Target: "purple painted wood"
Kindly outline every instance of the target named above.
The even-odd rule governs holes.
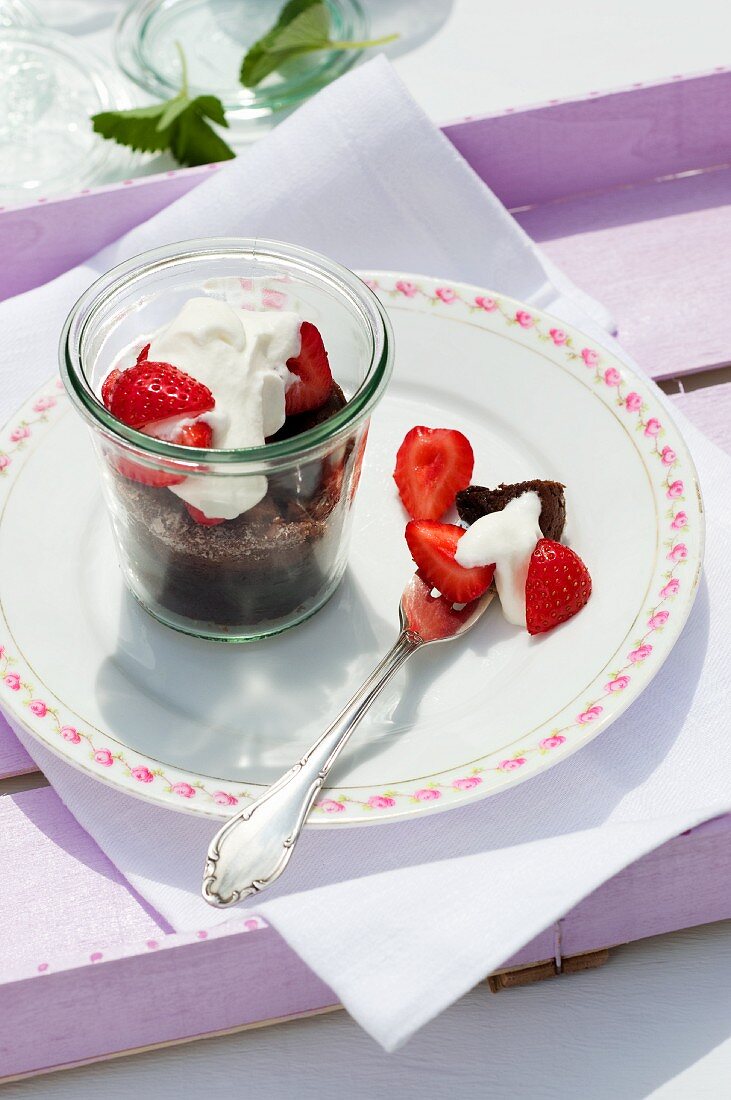
[[[731,74],[724,72],[572,102],[468,120],[446,126],[445,132],[472,165],[511,208],[550,201],[593,189],[605,190],[657,178],[665,174],[727,163],[731,134],[731,113],[726,109],[731,91]],[[84,259],[200,182],[208,167],[135,180],[82,195],[40,203],[0,214],[0,254],[14,257],[0,272],[0,299],[37,285]],[[686,261],[686,234],[672,235],[662,255],[663,267],[685,272],[684,290],[705,284],[706,268],[720,248],[702,249],[691,267]],[[566,264],[588,284],[603,271],[586,251],[580,234],[574,259],[570,242],[565,242]],[[722,344],[726,328],[714,339],[717,324],[726,316],[725,297],[711,299],[704,326],[715,349]],[[708,174],[697,183],[693,211],[718,202],[719,181]],[[567,217],[547,211],[546,221],[535,226],[547,241],[575,233],[567,228]],[[642,256],[643,236],[630,234],[620,250],[624,276]],[[633,198],[624,206],[625,191],[614,200],[611,216],[620,227],[637,221],[637,201]],[[643,314],[632,315],[630,294],[621,315],[630,350]],[[689,336],[676,330],[677,343],[689,360],[698,341],[695,331]],[[640,358],[651,374],[663,368],[651,354]],[[654,219],[651,202],[642,220]],[[621,270],[613,273],[613,282],[620,282]],[[682,191],[690,204],[690,188]],[[720,198],[728,205],[728,192]]]
[[[0,712],[0,779],[11,776],[27,774],[37,770],[35,763],[20,744]]]
[[[36,965],[70,952],[81,953],[161,934],[170,929],[146,906],[50,788],[46,787],[0,798],[0,928],[0,979],[19,967]]]
[[[700,428],[720,447],[731,452],[731,383],[725,383],[673,396],[673,399],[688,417]],[[731,345],[729,345],[729,358],[731,358]]]
[[[570,101],[465,120],[443,127],[450,140],[510,208],[541,204],[591,191],[599,191],[726,163],[731,149],[731,115],[727,109],[731,96],[731,72],[718,72]]]
[[[571,911],[561,923],[561,942],[563,955],[577,954],[662,933],[731,917],[731,843],[731,815],[718,820],[714,828],[696,829],[669,842],[631,866],[597,890]]]
[[[540,207],[518,215],[519,222],[568,276],[608,307],[618,324],[620,340],[645,370],[657,379],[725,365],[731,356],[731,312],[721,306],[728,294],[728,248],[731,241],[731,168],[703,175],[585,197]]]
[[[158,935],[108,961],[103,951],[86,952],[72,963],[43,962],[26,976],[4,981],[0,998],[0,1078],[37,1072],[159,1043],[197,1037],[230,1028],[315,1011],[336,1004],[336,996],[292,953],[273,929],[261,927],[251,932],[221,929],[201,939]],[[731,915],[727,886],[731,869],[731,845],[727,844],[731,820],[726,818],[711,827],[702,827],[674,840],[601,887],[561,921],[561,950],[565,956]],[[550,928],[506,965],[526,964],[555,957],[556,931]],[[33,898],[33,913],[55,900],[42,891]],[[49,800],[52,791],[35,792]]]
[[[333,993],[286,946],[274,931],[266,927],[258,931],[198,942],[167,950],[151,951],[109,963],[101,962],[4,985],[0,1002],[0,1078],[54,1068],[131,1049],[313,1011],[337,1003]]]
[[[131,180],[56,200],[42,200],[31,205],[0,212],[0,256],[13,258],[0,275],[0,300],[21,293],[53,278],[82,262],[138,224],[146,220],[194,187],[206,177],[209,166]]]

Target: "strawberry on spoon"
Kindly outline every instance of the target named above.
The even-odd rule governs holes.
[[[405,535],[409,549],[422,577],[452,604],[466,604],[483,595],[492,583],[494,572],[494,565],[465,568],[455,561],[457,546],[464,533],[463,529],[454,525],[428,520],[416,520],[407,524]]]
[[[473,449],[466,437],[458,430],[417,426],[407,433],[398,451],[394,476],[403,503],[412,519],[439,520],[454,503],[456,494],[469,485],[474,467]]]

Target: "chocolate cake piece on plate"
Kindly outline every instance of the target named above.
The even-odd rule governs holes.
[[[469,525],[485,515],[503,510],[510,501],[519,497],[525,493],[533,491],[539,496],[541,503],[539,526],[544,537],[559,542],[565,526],[566,514],[564,485],[555,481],[535,479],[528,481],[511,484],[501,484],[494,489],[476,485],[471,485],[457,494],[456,503],[458,514],[463,521]]]

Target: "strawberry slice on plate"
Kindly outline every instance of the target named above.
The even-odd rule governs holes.
[[[151,424],[178,416],[194,417],[213,409],[215,403],[212,393],[206,386],[169,363],[144,360],[122,372],[109,392],[109,411],[126,425],[139,430]]]
[[[456,562],[455,555],[459,541],[464,533],[463,529],[455,525],[428,520],[415,520],[407,523],[405,535],[410,552],[423,578],[452,604],[466,604],[482,596],[492,582],[495,569],[494,565],[465,568]]]
[[[530,559],[526,583],[526,625],[530,634],[535,635],[547,631],[571,618],[586,605],[592,590],[592,581],[587,567],[575,552],[562,544],[549,539],[541,539],[536,545]]]
[[[285,409],[286,417],[317,409],[326,402],[331,393],[333,381],[327,353],[319,331],[311,322],[303,322],[300,329],[301,344],[299,354],[287,361],[287,369],[297,376],[297,380],[288,387],[285,396]]]
[[[474,466],[473,450],[467,438],[458,430],[417,426],[407,433],[398,451],[394,476],[402,501],[412,519],[439,520],[454,503],[457,492],[466,488],[470,483]]]

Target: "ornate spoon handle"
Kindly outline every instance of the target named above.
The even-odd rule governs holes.
[[[380,692],[409,656],[424,644],[419,635],[403,628],[395,644],[329,727],[301,759],[254,802],[228,821],[219,831],[210,845],[205,867],[202,891],[205,900],[216,907],[229,906],[271,885],[285,869],[308,814],[330,770],[358,724]]]

